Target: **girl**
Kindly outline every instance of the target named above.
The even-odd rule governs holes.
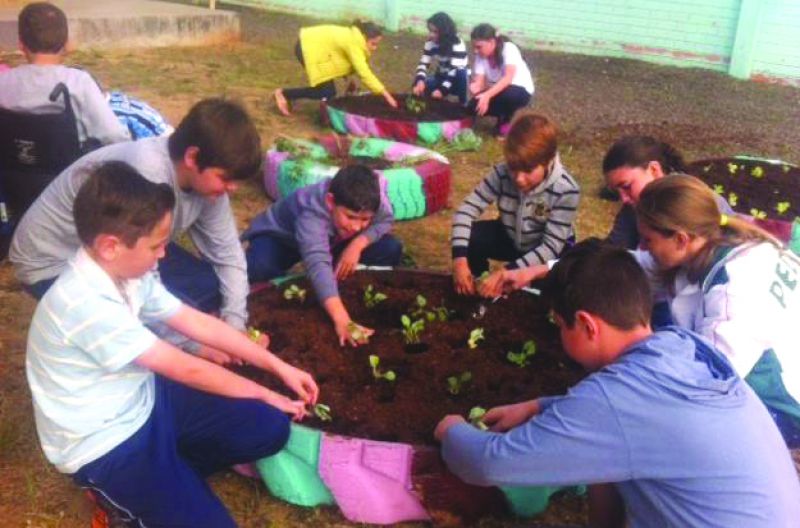
[[[438,12],[426,20],[430,38],[425,42],[422,56],[416,71],[416,75],[412,92],[415,96],[425,95],[440,99],[450,94],[457,96],[462,106],[467,100],[467,92],[468,74],[467,67],[468,61],[466,45],[458,35],[454,21],[445,12]],[[437,62],[436,73],[432,76],[427,76],[427,70],[433,59]]]
[[[351,27],[331,25],[320,25],[301,29],[298,40],[295,45],[295,56],[306,71],[310,86],[305,88],[287,88],[275,90],[274,97],[279,110],[283,115],[290,116],[290,102],[296,99],[326,99],[335,97],[336,93],[334,79],[357,73],[364,83],[373,93],[382,95],[389,105],[396,108],[398,103],[371,70],[366,59],[377,49],[382,37],[382,29],[373,23],[356,21]]]
[[[528,105],[534,92],[534,85],[530,70],[523,58],[518,47],[505,37],[497,35],[496,29],[488,24],[480,24],[472,30],[471,38],[476,55],[474,65],[474,77],[469,86],[470,93],[474,96],[468,106],[472,112],[480,116],[489,115],[497,117],[496,133],[504,136],[508,131],[511,119],[517,110]]]
[[[462,294],[475,294],[474,276],[479,276],[488,270],[488,258],[506,261],[508,268],[526,267],[556,258],[574,237],[573,222],[575,218],[580,195],[579,186],[562,165],[557,150],[557,130],[555,124],[546,117],[535,114],[523,114],[514,120],[504,146],[505,163],[495,165],[493,169],[465,200],[454,215],[452,233],[452,252],[455,289]],[[496,201],[500,214],[499,219],[477,221],[486,207]],[[494,272],[485,282],[496,280],[503,272]]]

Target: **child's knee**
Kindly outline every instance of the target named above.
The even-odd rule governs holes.
[[[287,415],[283,412],[274,407],[261,404],[256,423],[260,425],[259,437],[258,456],[255,458],[261,458],[273,455],[282,449],[288,441],[290,433],[290,421]]]

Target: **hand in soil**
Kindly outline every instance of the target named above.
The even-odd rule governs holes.
[[[473,277],[466,258],[458,258],[454,260],[453,279],[456,292],[462,295],[475,295],[475,285]]]
[[[368,343],[369,337],[374,334],[374,330],[372,329],[358,324],[353,321],[348,321],[343,324],[336,324],[336,332],[339,339],[340,346],[345,346],[345,344],[355,347]]]
[[[480,296],[488,298],[494,298],[503,295],[506,291],[505,286],[509,281],[510,276],[509,273],[513,270],[507,270],[503,269],[492,273],[487,277],[479,282],[477,286],[477,291]]]
[[[488,426],[490,431],[497,432],[505,432],[525,422],[535,415],[539,413],[539,405],[537,399],[524,402],[495,407],[486,412],[482,419],[483,423]]]
[[[268,390],[269,394],[262,399],[266,403],[291,416],[293,421],[299,421],[308,415],[308,410],[306,407],[306,403],[300,400],[292,400],[280,394]]]
[[[392,108],[397,109],[399,105],[395,99],[390,92],[386,91],[383,94],[384,99],[385,99],[387,104],[392,107]]]
[[[418,81],[414,86],[412,90],[412,93],[416,96],[420,96],[424,93],[425,89],[425,83],[422,81]]]
[[[435,90],[431,93],[431,97],[434,99],[441,99],[443,98],[443,94],[439,89]]]
[[[287,363],[281,361],[275,370],[276,374],[286,386],[294,392],[300,399],[304,409],[306,405],[312,405],[316,404],[319,394],[319,389],[314,379],[310,374]]]
[[[277,89],[273,94],[275,101],[277,107],[281,114],[285,116],[290,116],[291,114],[289,107],[289,103],[283,94],[281,89]]]
[[[467,423],[463,416],[457,415],[447,415],[439,422],[434,431],[434,436],[437,440],[441,442],[445,436],[447,432],[451,427],[460,423]]]

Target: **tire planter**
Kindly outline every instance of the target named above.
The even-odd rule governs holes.
[[[496,515],[510,512],[519,517],[531,517],[544,511],[552,495],[566,487],[516,487],[512,488],[480,487],[466,484],[448,471],[435,447],[402,442],[379,441],[325,432],[302,425],[292,424],[290,436],[286,446],[276,455],[257,461],[254,465],[258,474],[274,496],[292,504],[307,507],[337,505],[348,521],[384,525],[407,521],[431,521],[438,525],[459,525],[465,519],[474,519],[484,515]],[[434,272],[414,272],[423,275],[442,275]],[[582,494],[583,486],[569,488]],[[279,279],[272,284],[285,284],[286,279]],[[297,314],[297,321],[305,317]]]
[[[725,198],[737,214],[772,234],[795,253],[800,255],[800,167],[783,161],[747,156],[737,156],[729,158],[706,159],[691,163],[687,168],[687,172],[697,176]]]
[[[324,123],[328,124],[337,132],[341,134],[349,134],[361,137],[379,137],[392,139],[408,143],[416,143],[433,144],[443,139],[450,141],[461,131],[472,127],[474,118],[465,114],[463,117],[419,121],[410,119],[404,119],[399,115],[395,117],[376,117],[357,111],[344,109],[342,103],[345,98],[336,98],[321,104],[321,118]],[[458,103],[448,102],[436,102],[443,104],[451,105],[455,108],[459,108]],[[380,96],[365,95],[357,97],[368,98],[374,98]],[[401,95],[397,99],[402,102]]]
[[[395,163],[412,158],[416,162],[409,166],[375,170],[381,178],[382,188],[393,208],[395,220],[408,220],[429,215],[447,207],[452,185],[452,172],[447,158],[432,150],[417,146],[379,138],[357,138],[351,141],[342,139],[335,135],[327,135],[317,141],[291,140],[296,144],[301,144],[304,148],[303,157],[273,147],[267,152],[263,180],[266,192],[274,201],[286,196],[300,188],[333,177],[340,167],[332,164],[330,160],[345,157],[380,159]]]

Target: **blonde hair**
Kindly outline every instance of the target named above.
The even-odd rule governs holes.
[[[783,246],[780,241],[764,230],[734,215],[722,215],[718,206],[716,196],[710,188],[698,178],[684,174],[672,174],[649,183],[642,192],[638,203],[635,207],[638,220],[649,227],[665,236],[671,236],[680,231],[688,234],[705,238],[707,242],[700,251],[685,267],[689,281],[698,282],[711,265],[715,251],[721,247],[732,247],[748,242],[768,242],[782,250]],[[665,271],[663,278],[669,285],[673,284],[677,269]]]

